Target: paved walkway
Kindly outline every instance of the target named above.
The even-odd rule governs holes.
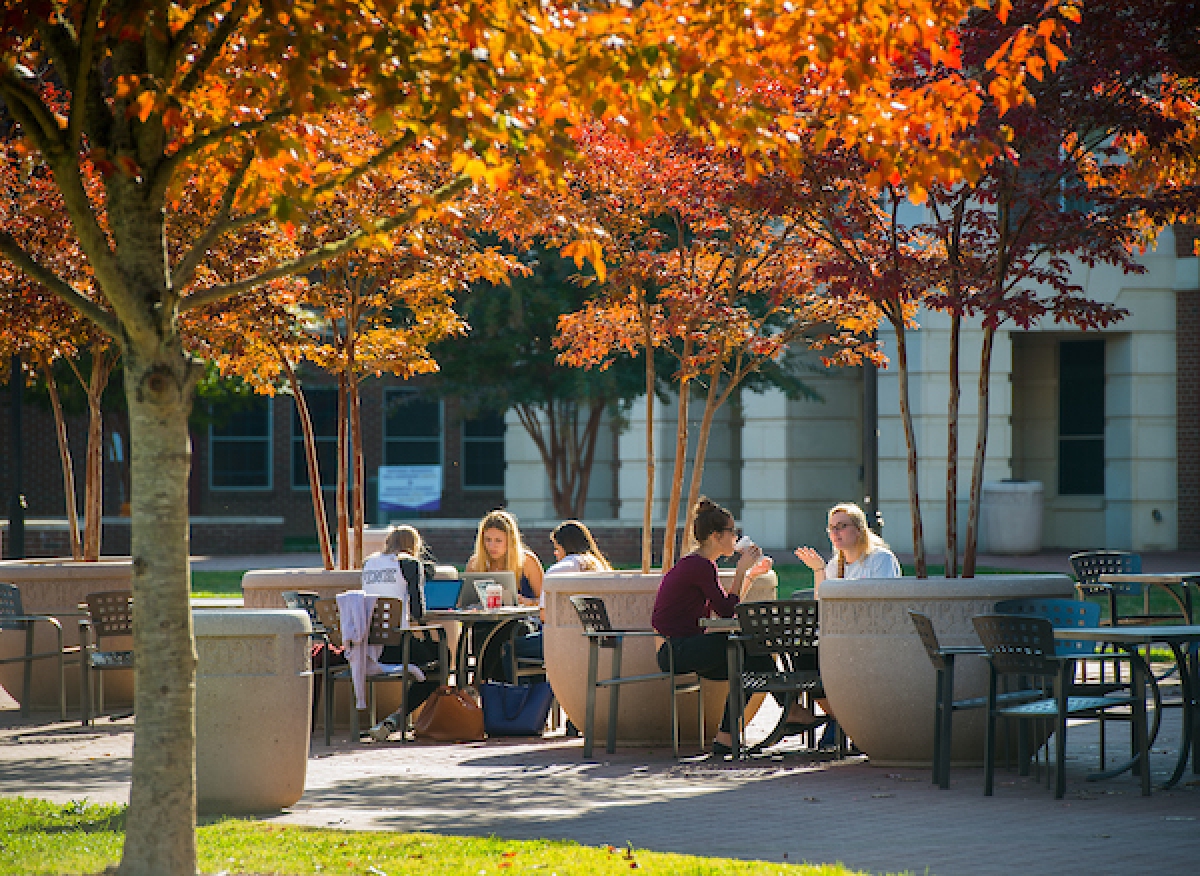
[[[304,796],[294,808],[271,818],[277,822],[324,827],[572,839],[588,845],[609,844],[684,853],[796,862],[841,863],[870,872],[906,871],[937,876],[1022,873],[1035,874],[1151,872],[1168,876],[1197,873],[1200,856],[1200,782],[1189,772],[1179,787],[1143,799],[1129,775],[1093,785],[1083,779],[1096,758],[1095,733],[1088,725],[1071,732],[1067,798],[1057,802],[1044,784],[1001,770],[995,797],[983,798],[981,769],[955,769],[949,791],[931,787],[929,770],[874,767],[861,757],[840,762],[802,751],[740,763],[700,756],[675,763],[668,750],[626,749],[585,762],[581,757],[581,740],[558,737],[536,742],[499,740],[470,745],[352,744],[343,737],[326,749],[320,733],[314,735]],[[88,730],[72,724],[22,725],[10,710],[0,713],[0,795],[33,795],[58,800],[127,801],[132,746],[132,721],[102,721]],[[1180,712],[1171,709],[1152,759],[1161,775],[1174,756]],[[1120,750],[1119,731],[1110,726],[1110,751]]]

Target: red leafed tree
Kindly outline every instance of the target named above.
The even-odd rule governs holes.
[[[991,361],[997,329],[1009,322],[1025,329],[1044,318],[1085,330],[1109,325],[1126,315],[1122,309],[1089,299],[1071,274],[1076,265],[1110,264],[1129,274],[1145,271],[1135,259],[1179,195],[1159,187],[1137,190],[1127,185],[1121,146],[1132,141],[1163,141],[1182,136],[1195,122],[1196,102],[1183,106],[1171,84],[1187,71],[1187,59],[1168,37],[1179,24],[1184,4],[1112,1],[1047,7],[1035,2],[1015,3],[1007,15],[977,14],[960,31],[965,66],[976,73],[988,93],[978,123],[964,143],[991,141],[1001,147],[977,182],[931,188],[929,205],[933,218],[923,229],[942,241],[944,257],[930,305],[951,314],[951,389],[948,409],[946,575],[954,576],[957,566],[958,346],[962,316],[980,316],[983,333],[978,392],[978,428],[972,469],[962,573],[973,577],[978,545],[978,522],[987,436]],[[1025,97],[1016,101],[992,78],[1005,72],[999,59],[1024,53]]]
[[[187,418],[199,369],[186,353],[179,314],[220,302],[374,242],[462,192],[460,180],[381,217],[366,217],[344,238],[290,258],[246,258],[236,274],[199,288],[196,281],[211,252],[228,239],[270,234],[273,223],[297,221],[364,171],[417,144],[431,148],[471,179],[502,183],[513,163],[548,178],[567,145],[570,126],[586,112],[622,118],[639,132],[676,126],[735,140],[753,153],[811,124],[813,106],[905,177],[950,164],[944,138],[972,122],[971,108],[919,89],[892,90],[894,75],[913,64],[917,48],[939,52],[949,26],[961,19],[974,0],[911,0],[846,8],[749,0],[587,4],[587,9],[528,0],[484,0],[420,6],[348,0],[286,6],[243,0],[229,3],[62,0],[0,0],[5,26],[0,39],[4,142],[51,179],[94,280],[97,300],[90,300],[14,235],[11,216],[0,226],[0,254],[75,308],[120,345],[130,414],[135,649],[156,658],[137,662],[137,732],[122,874],[194,873],[194,651],[188,595]],[[326,112],[357,102],[382,140],[378,151],[353,156],[348,170],[314,160],[337,134],[324,125]],[[809,95],[808,105],[782,115],[738,89],[766,77]],[[912,149],[913,124],[937,136]]]
[[[823,345],[836,344],[842,348],[830,361],[855,361],[866,348],[855,331],[863,325],[865,301],[825,294],[813,281],[814,236],[807,221],[815,195],[804,179],[779,168],[748,179],[743,157],[736,150],[707,147],[679,137],[662,137],[638,145],[607,135],[587,145],[591,174],[626,194],[618,200],[589,193],[581,201],[592,206],[589,215],[601,228],[638,229],[634,234],[604,233],[605,258],[614,264],[603,295],[584,310],[560,320],[563,361],[586,366],[607,364],[618,352],[662,346],[674,355],[678,406],[674,462],[663,549],[663,569],[671,565],[676,555],[678,513],[688,458],[688,408],[694,382],[708,383],[692,471],[684,530],[690,529],[690,510],[699,496],[709,436],[716,412],[738,386],[806,335]]]

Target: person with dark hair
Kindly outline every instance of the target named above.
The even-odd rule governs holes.
[[[550,535],[556,561],[547,571],[547,575],[581,571],[596,571],[611,570],[611,566],[598,547],[590,531],[581,521],[567,520],[557,526]]]
[[[734,577],[733,592],[727,592],[719,581],[717,560],[736,553],[737,530],[732,513],[706,498],[701,498],[695,508],[693,534],[698,546],[695,551],[684,556],[664,575],[657,594],[652,615],[652,627],[666,639],[657,656],[659,666],[666,672],[672,653],[676,672],[695,672],[707,679],[727,680],[726,635],[704,633],[699,624],[700,619],[714,613],[721,617],[732,617],[736,606],[746,594],[754,578],[770,570],[773,562],[753,543],[741,550]],[[731,749],[731,701],[727,696],[725,713],[711,748],[715,754],[728,754]],[[755,668],[755,658],[747,657],[747,668]]]
[[[369,594],[403,600],[408,618],[416,625],[422,622],[424,610],[424,582],[431,579],[436,571],[419,532],[412,526],[402,525],[391,528],[382,551],[368,558],[362,569],[362,589]],[[419,665],[436,661],[439,656],[439,644],[424,633],[413,633],[410,643],[409,663]],[[409,681],[406,707],[411,715],[439,686],[436,681]],[[391,733],[402,727],[407,715],[397,710],[369,730],[366,735],[378,742],[386,741]],[[379,662],[387,664],[400,664],[403,659],[402,645],[385,646]]]

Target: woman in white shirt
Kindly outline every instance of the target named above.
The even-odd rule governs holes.
[[[575,520],[569,520],[563,522],[552,531],[551,536],[556,562],[546,571],[546,575],[585,571],[600,571],[611,570],[611,566],[597,546],[591,533],[583,523]]]
[[[828,578],[852,579],[871,578],[899,578],[903,574],[899,562],[882,538],[869,529],[865,513],[854,503],[840,503],[829,510],[826,529],[835,553],[827,563],[819,552],[808,546],[797,548],[794,554],[813,571],[815,589],[813,595],[819,595],[820,584]],[[822,749],[836,745],[837,725],[826,701],[822,699],[817,701],[828,718],[820,743]]]
[[[865,514],[860,507],[852,503],[841,503],[829,510],[827,531],[835,553],[828,562],[814,549],[806,545],[796,549],[795,555],[813,571],[815,588],[818,595],[820,584],[828,578],[858,579],[865,578],[899,578],[902,574],[900,564],[883,539],[869,529]]]

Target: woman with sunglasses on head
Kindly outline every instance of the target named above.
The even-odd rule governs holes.
[[[652,627],[666,639],[657,656],[659,667],[667,672],[672,655],[676,673],[696,672],[702,677],[717,680],[728,680],[727,635],[710,634],[701,629],[699,621],[713,613],[721,617],[732,617],[736,606],[746,594],[754,578],[770,570],[773,562],[753,543],[740,552],[731,593],[719,581],[717,560],[736,553],[737,531],[731,512],[705,498],[701,498],[695,508],[693,534],[698,546],[694,552],[684,556],[664,575],[658,590],[652,615]],[[728,697],[723,719],[712,745],[713,754],[728,754],[731,750],[731,704]],[[755,668],[753,657],[747,657],[746,667]]]
[[[829,510],[827,530],[834,552],[828,564],[816,550],[808,546],[797,548],[794,554],[813,571],[815,588],[819,592],[820,584],[828,578],[858,579],[865,578],[899,578],[902,574],[900,564],[883,539],[869,529],[865,514],[860,507],[852,503],[840,503]]]
[[[827,579],[898,578],[902,576],[901,565],[884,540],[868,528],[865,512],[854,503],[840,503],[829,510],[827,520],[827,532],[835,553],[827,563],[818,551],[808,546],[797,548],[794,554],[813,571],[815,589],[813,594],[819,596],[820,584]],[[818,704],[828,718],[820,743],[822,749],[836,746],[837,725],[825,699],[817,699]]]

